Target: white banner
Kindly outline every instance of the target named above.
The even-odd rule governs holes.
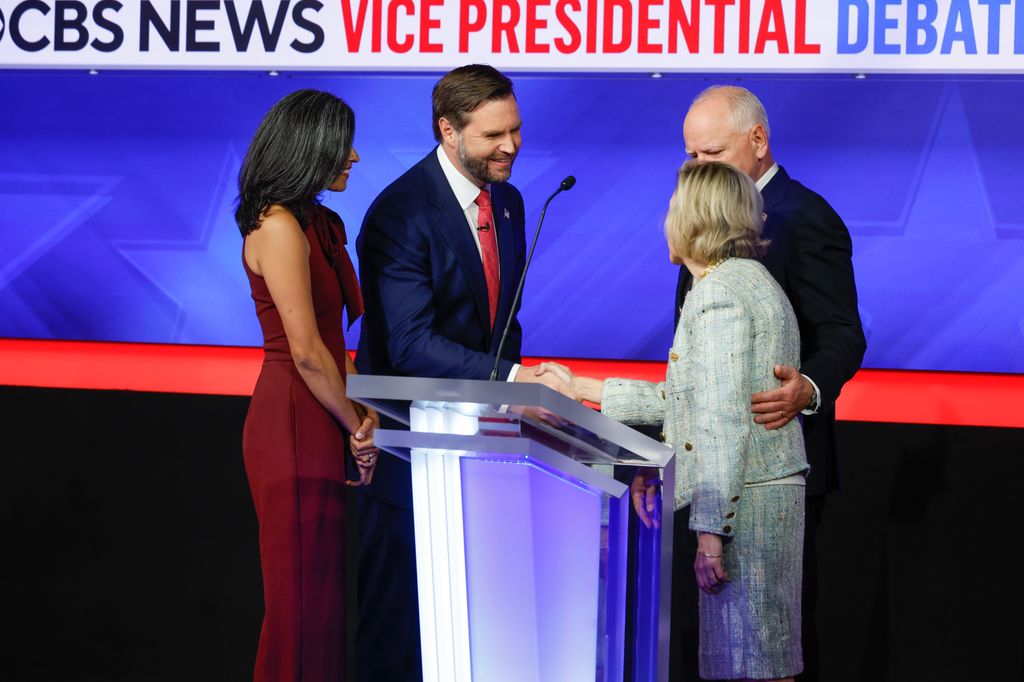
[[[1024,0],[122,0],[0,0],[0,68],[80,68],[442,71],[464,63],[485,62],[507,70],[672,72],[679,71],[759,72],[764,71],[833,72],[1024,73]]]

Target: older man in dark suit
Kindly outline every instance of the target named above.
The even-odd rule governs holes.
[[[438,146],[382,192],[369,209],[356,243],[366,310],[355,363],[361,373],[371,374],[488,380],[506,319],[513,318],[499,367],[501,380],[535,381],[558,387],[554,372],[537,378],[534,369],[519,366],[522,331],[511,305],[525,263],[524,205],[519,191],[507,181],[521,143],[521,122],[511,80],[490,66],[470,65],[453,70],[441,79],[433,90],[433,129]],[[356,639],[356,678],[364,682],[421,680],[420,651],[410,469],[408,463],[389,456],[382,456],[361,505],[360,618]]]
[[[845,382],[859,369],[866,347],[858,311],[850,235],[842,220],[823,198],[791,178],[773,159],[769,143],[770,128],[763,105],[748,89],[730,86],[714,86],[697,95],[683,123],[686,151],[690,158],[728,162],[751,176],[762,195],[767,216],[762,236],[772,241],[762,262],[788,295],[796,314],[801,338],[801,369],[779,366],[775,371],[783,386],[752,396],[752,407],[756,421],[768,429],[779,429],[802,413],[807,456],[811,469],[807,482],[806,526],[803,572],[803,635],[805,670],[798,680],[818,680],[818,651],[814,612],[817,601],[817,531],[827,493],[837,487],[834,404]],[[695,545],[684,519],[676,521],[676,573],[684,573],[673,584],[673,642],[672,679],[696,680],[696,596],[691,568],[683,557],[692,555]],[[676,318],[693,281],[688,270],[681,267],[676,296]]]

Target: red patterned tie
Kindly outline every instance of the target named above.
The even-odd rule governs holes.
[[[496,317],[500,283],[499,274],[499,262],[490,193],[484,188],[474,202],[478,205],[478,232],[487,287],[491,329],[493,330]]]

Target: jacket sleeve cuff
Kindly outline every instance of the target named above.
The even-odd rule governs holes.
[[[735,536],[735,529],[730,521],[724,521],[720,524],[701,523],[691,519],[689,527],[694,532],[704,532],[730,538]]]
[[[802,376],[808,380],[812,386],[814,393],[812,402],[813,410],[810,406],[800,412],[806,415],[813,415],[818,413],[822,408],[821,392],[818,386],[811,377],[803,373]]]

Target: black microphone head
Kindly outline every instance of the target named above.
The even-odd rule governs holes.
[[[576,178],[571,175],[563,179],[560,185],[561,190],[570,190],[576,183]]]

